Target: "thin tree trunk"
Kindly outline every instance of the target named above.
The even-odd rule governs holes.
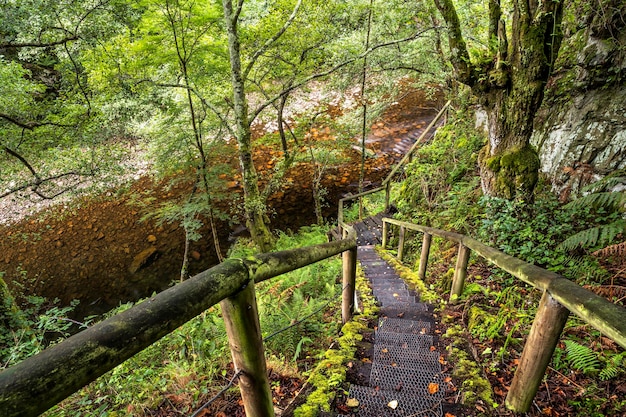
[[[269,250],[274,242],[268,226],[268,221],[265,212],[265,204],[262,200],[258,185],[258,176],[253,162],[251,150],[251,131],[248,116],[248,107],[242,70],[240,54],[240,43],[238,33],[238,18],[240,10],[234,10],[232,0],[223,0],[224,19],[228,35],[228,46],[231,69],[231,82],[233,89],[233,103],[236,127],[236,138],[239,149],[239,159],[242,176],[244,195],[244,210],[246,218],[246,224],[256,245],[264,252]]]
[[[363,61],[361,85],[361,98],[363,110],[361,148],[361,163],[359,177],[359,187],[358,192],[363,193],[365,174],[365,165],[366,151],[365,146],[367,130],[367,104],[365,91],[366,87],[367,69],[367,55],[363,57]],[[370,0],[368,14],[368,19],[365,46],[365,51],[369,50],[371,30],[372,12],[373,0]],[[359,199],[359,218],[363,218],[364,214],[363,200],[361,196]]]

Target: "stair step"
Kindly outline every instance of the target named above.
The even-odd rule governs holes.
[[[387,294],[387,295],[376,297],[377,301],[384,306],[390,304],[394,304],[400,302],[415,303],[419,302],[418,301],[417,297],[413,296],[409,296],[391,295]]]
[[[386,390],[399,390],[416,396],[443,400],[445,393],[445,384],[444,379],[446,376],[440,372],[435,372],[422,368],[405,368],[398,366],[389,366],[380,364],[373,362],[370,378],[370,387],[376,387]]]
[[[413,334],[420,334],[424,335],[431,333],[431,322],[427,321],[398,318],[390,318],[388,317],[379,319],[378,330],[380,331]]]
[[[352,385],[349,391],[349,398],[355,399],[359,402],[359,406],[352,410],[354,415],[362,417],[407,417],[411,416],[430,417],[437,417],[443,415],[441,404],[441,400],[435,398],[423,397],[415,397],[409,394],[392,390],[383,390],[367,387]],[[393,407],[397,401],[397,406]]]
[[[434,337],[431,335],[417,335],[401,333],[395,333],[380,331],[375,331],[375,343],[394,345],[404,348],[432,350],[430,349],[434,344]]]
[[[416,350],[391,344],[375,343],[373,349],[373,360],[385,365],[391,366],[395,363],[397,365],[408,361],[421,364],[425,364],[437,372],[441,371],[441,365],[439,361],[440,357],[440,353],[436,351],[424,350],[425,349]]]

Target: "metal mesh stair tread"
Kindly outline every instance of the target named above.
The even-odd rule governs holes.
[[[416,349],[423,348],[430,349],[434,344],[435,338],[431,335],[427,335],[386,332],[382,332],[377,330],[374,335],[375,339],[374,338],[375,343],[391,344],[403,347],[410,347]]]
[[[414,349],[407,347],[403,347],[390,344],[378,343],[373,346],[373,361],[377,361],[381,364],[391,366],[394,364],[405,367],[411,367],[423,365],[436,372],[441,372],[441,365],[439,361],[440,355],[438,351],[431,351],[428,349]]]
[[[420,416],[433,417],[442,415],[441,400],[432,398],[420,397],[414,397],[401,392],[389,390],[380,390],[368,387],[358,386],[352,385],[349,391],[349,398],[355,398],[360,404],[352,411],[357,415],[363,417],[399,417]],[[388,404],[393,402],[397,402],[397,407],[393,408]]]
[[[399,282],[390,282],[386,283],[377,283],[371,286],[374,292],[379,291],[391,291],[395,292],[400,291],[409,291],[407,286],[403,283]]]
[[[372,289],[375,296],[388,297],[390,296],[395,297],[399,296],[404,297],[414,296],[414,294],[409,293],[408,289],[404,288],[392,288],[385,286],[381,288]]]
[[[392,332],[397,333],[420,334],[424,335],[430,333],[432,324],[430,321],[414,320],[399,318],[392,318],[388,317],[379,319],[378,330],[380,332]]]
[[[379,302],[384,305],[397,303],[398,302],[402,302],[415,303],[418,301],[415,296],[402,296],[387,295],[383,296],[380,296],[376,297]]]
[[[445,381],[446,375],[440,372],[431,370],[425,367],[413,368],[385,365],[374,362],[370,374],[370,387],[377,387],[381,389],[401,391],[413,396],[437,399],[443,399],[445,395]]]

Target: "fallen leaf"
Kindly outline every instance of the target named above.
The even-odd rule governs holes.
[[[390,408],[395,410],[398,406],[398,401],[396,400],[392,400],[386,405]]]
[[[405,314],[403,311],[402,313],[398,313],[397,316],[397,317],[402,318],[403,318]]]
[[[348,398],[346,402],[346,405],[349,407],[358,407],[360,403],[359,402],[357,399],[353,398]]]
[[[380,352],[384,353],[388,353],[388,349],[386,348],[384,348],[380,350],[382,351]]]
[[[444,417],[455,417],[457,416],[450,413],[448,413],[446,412]]]
[[[428,391],[430,394],[434,394],[438,392],[439,390],[439,384],[435,383],[429,383],[428,387]]]

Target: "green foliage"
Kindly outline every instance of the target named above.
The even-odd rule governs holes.
[[[616,377],[624,373],[624,365],[626,365],[626,352],[617,353],[609,351],[599,353],[587,346],[573,340],[564,340],[566,356],[570,366],[574,369],[588,375],[597,376],[600,380],[605,381]]]
[[[626,237],[626,220],[623,215],[626,211],[626,173],[622,170],[584,188],[587,193],[566,205],[570,210],[585,211],[595,214],[595,225],[570,236],[558,245],[565,250],[572,250],[578,248],[603,248],[615,242],[617,237]]]
[[[600,365],[597,355],[592,349],[588,347],[571,340],[565,340],[564,342],[568,358],[572,367],[584,373],[596,374],[599,371]]]
[[[462,233],[471,230],[474,220],[477,215],[475,203],[478,197],[478,179],[476,169],[478,151],[481,147],[483,139],[471,126],[469,119],[459,118],[440,128],[432,142],[422,147],[417,151],[414,159],[406,168],[407,179],[402,182],[397,203],[401,216],[410,218],[417,223],[455,230]]]
[[[72,302],[70,306],[63,307],[58,305],[58,300],[49,301],[43,297],[35,296],[26,296],[22,306],[17,304],[9,292],[2,278],[3,273],[0,273],[0,304],[0,370],[7,368],[59,341],[68,336],[74,322],[66,317],[72,312],[79,301]]]
[[[478,234],[484,242],[522,260],[548,269],[581,282],[597,281],[605,278],[595,260],[588,258],[574,258],[569,256],[559,244],[564,236],[585,228],[593,222],[602,220],[604,214],[598,211],[594,212],[589,209],[561,206],[552,194],[539,194],[532,205],[519,200],[513,201],[491,197],[484,197],[479,201],[485,213]],[[512,277],[506,279],[511,282]]]

